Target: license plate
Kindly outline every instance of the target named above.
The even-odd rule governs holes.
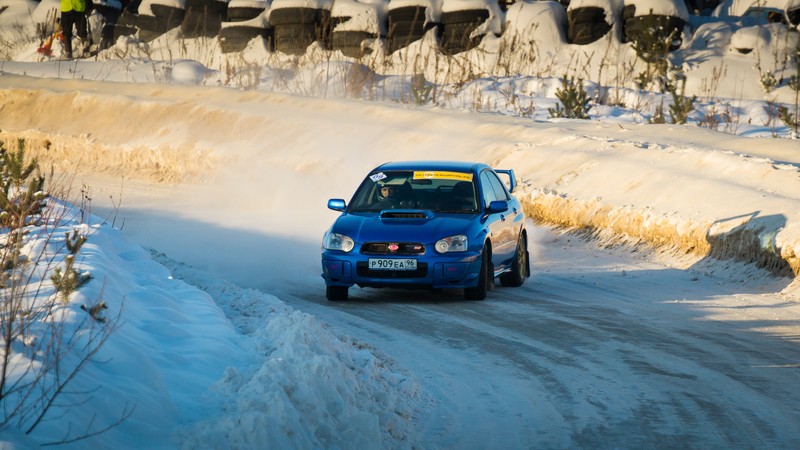
[[[417,259],[405,259],[383,258],[368,258],[369,270],[382,270],[405,271],[412,271],[417,269]]]

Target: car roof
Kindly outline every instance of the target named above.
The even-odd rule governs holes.
[[[377,167],[372,171],[387,170],[446,170],[460,172],[471,172],[479,170],[483,168],[491,168],[487,165],[482,163],[459,161],[444,161],[439,160],[435,161],[408,161],[388,162]]]

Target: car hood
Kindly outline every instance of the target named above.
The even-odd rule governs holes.
[[[332,231],[347,235],[359,243],[370,242],[409,242],[432,243],[442,238],[459,234],[469,234],[469,230],[477,218],[477,214],[436,213],[429,211],[408,211],[392,210],[391,212],[373,213],[346,213],[339,217],[333,227]]]

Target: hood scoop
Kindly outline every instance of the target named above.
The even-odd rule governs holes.
[[[380,213],[380,219],[428,219],[432,217],[432,213],[430,211],[412,210],[385,210]]]

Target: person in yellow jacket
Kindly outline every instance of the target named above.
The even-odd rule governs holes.
[[[64,41],[64,53],[67,58],[72,59],[73,55],[72,48],[73,26],[77,29],[77,34],[81,39],[84,45],[88,47],[87,11],[87,2],[90,6],[92,0],[61,0],[61,24]]]

